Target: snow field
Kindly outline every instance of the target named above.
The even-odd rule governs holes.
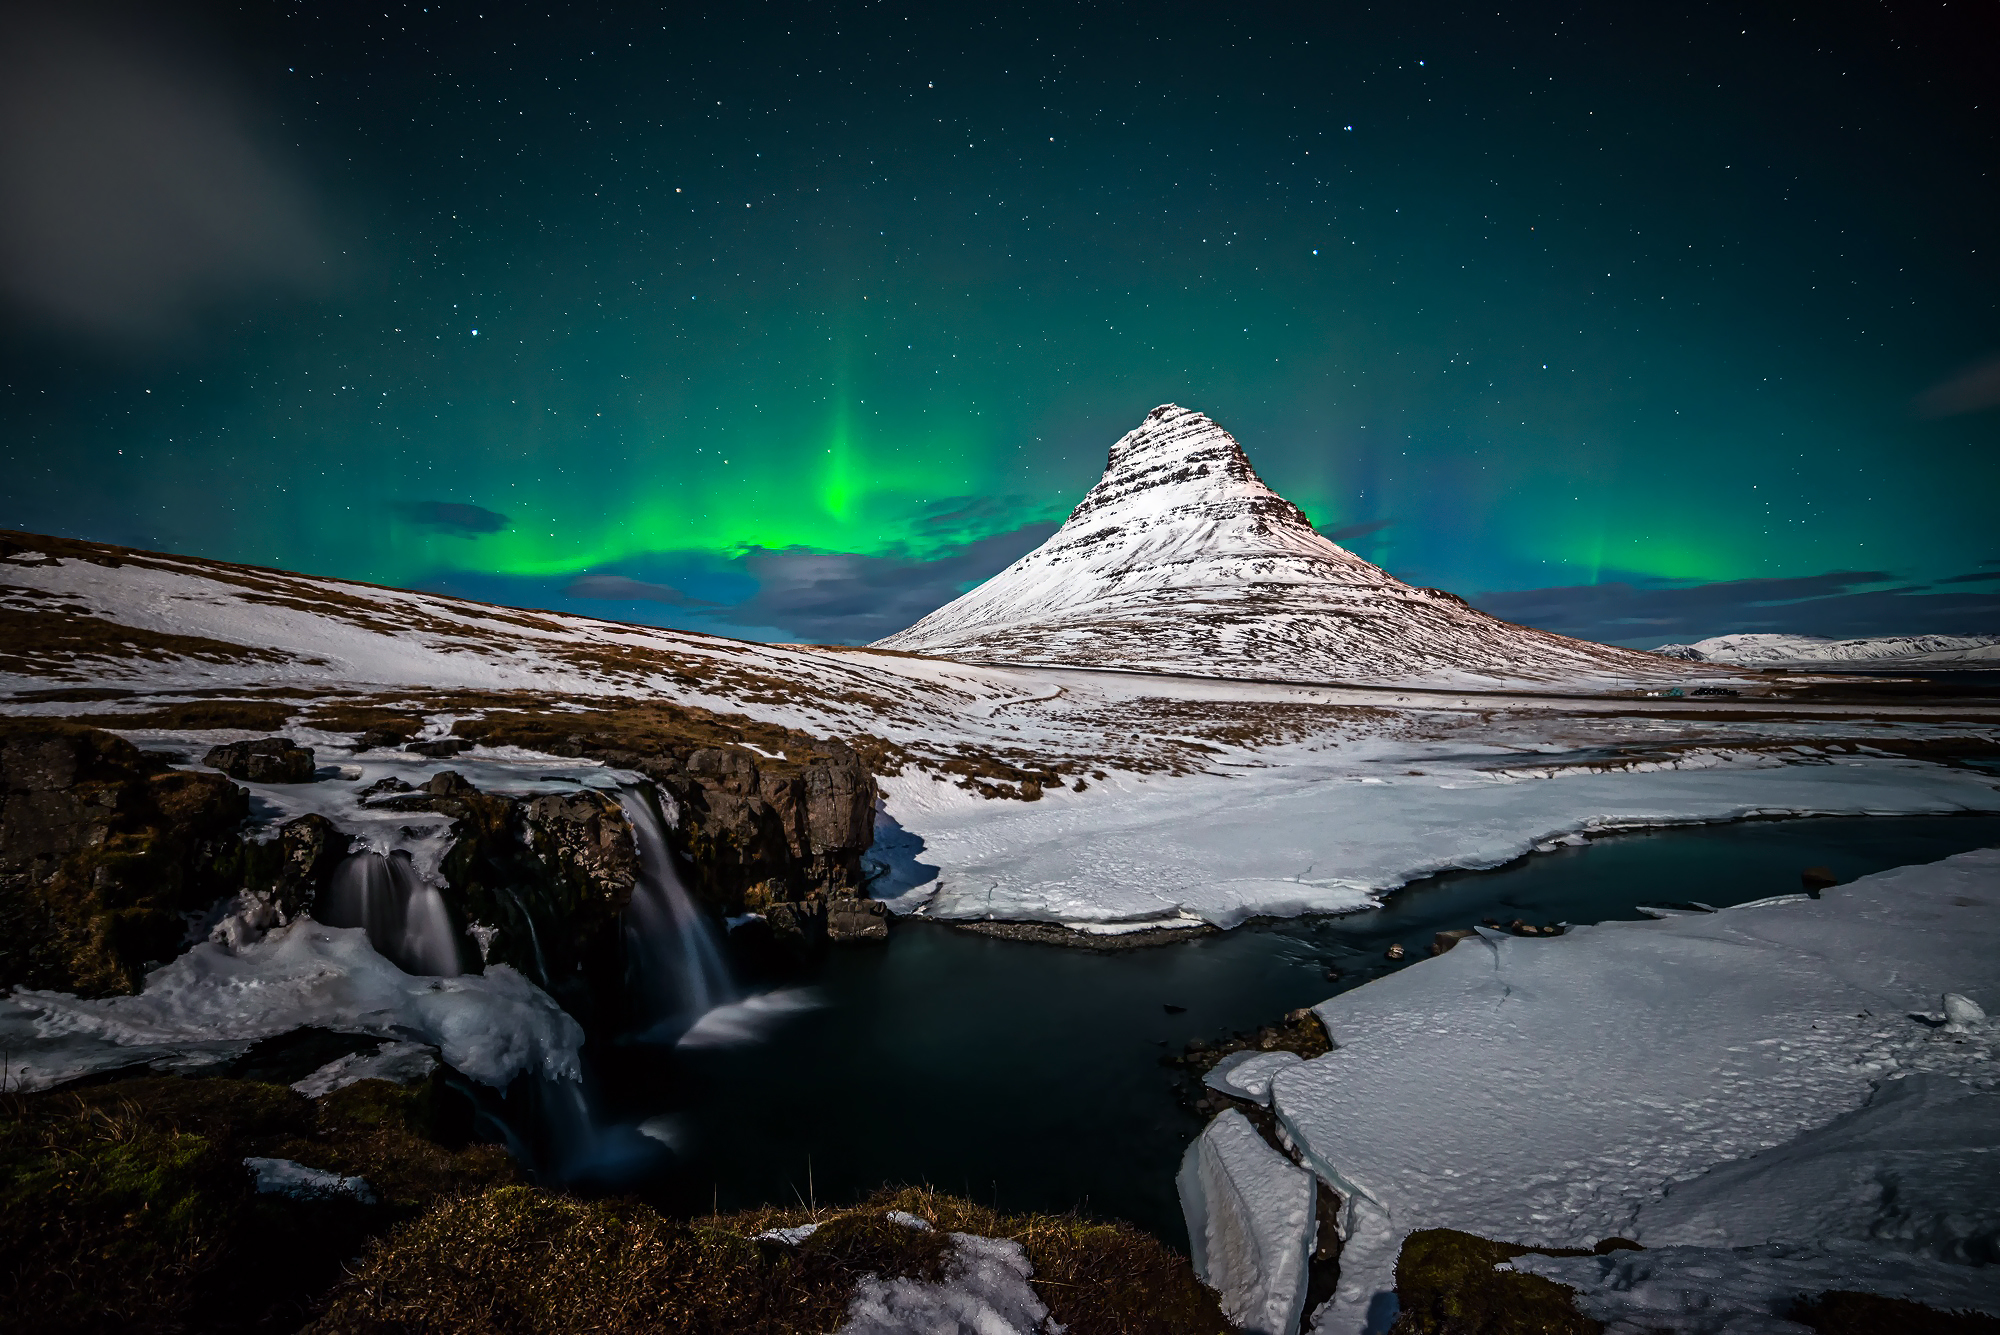
[[[2000,1002],[2000,849],[1867,877],[1810,901],[1781,902],[1668,920],[1576,927],[1558,938],[1481,937],[1318,1006],[1337,1049],[1276,1073],[1271,1090],[1281,1127],[1306,1164],[1343,1195],[1341,1286],[1313,1328],[1342,1334],[1380,1328],[1392,1311],[1393,1267],[1404,1236],[1421,1227],[1450,1227],[1517,1243],[1583,1247],[1617,1234],[1645,1243],[1862,1248],[1914,1265],[1911,1253],[1968,1259],[1996,1235],[1993,1205],[1970,1211],[1939,1177],[1955,1173],[1975,1196],[1995,1171],[1977,1156],[1993,1141],[1996,1031],[1977,1017],[1953,1031],[1937,1008],[1947,992],[1982,1006]],[[1223,1225],[1214,1193],[1183,1190],[1193,1236],[1281,1234],[1297,1211],[1293,1187],[1244,1174],[1226,1209],[1245,1218]],[[1988,1306],[2000,1312],[2000,1269],[1962,1269]],[[1208,1146],[1226,1135],[1218,1118],[1189,1163],[1215,1158]],[[1901,1091],[1879,1083],[1915,1072],[1925,1081]],[[1260,1280],[1268,1304],[1287,1289]],[[1751,1158],[1796,1141],[1782,1156]]]

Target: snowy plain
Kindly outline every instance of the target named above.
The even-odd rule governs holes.
[[[1557,938],[1518,938],[1485,931],[1439,956],[1336,997],[1316,1008],[1337,1047],[1328,1055],[1279,1070],[1271,1086],[1280,1129],[1303,1161],[1343,1197],[1341,1275],[1337,1295],[1311,1319],[1316,1332],[1382,1331],[1394,1314],[1394,1264],[1404,1238],[1417,1229],[1446,1226],[1525,1245],[1584,1248],[1616,1235],[1652,1246],[1709,1248],[1713,1256],[1658,1263],[1706,1266],[1757,1303],[1752,1273],[1783,1260],[1784,1284],[1864,1288],[1874,1275],[1948,1265],[1950,1299],[2000,1315],[2000,1266],[1988,1265],[2000,1244],[1990,1147],[2000,1122],[1999,1030],[1976,1012],[2000,1003],[2000,849],[1869,876],[1823,893],[1656,921],[1577,927]],[[1282,1190],[1257,1209],[1256,1231],[1282,1230],[1297,1210]],[[1632,1303],[1673,1301],[1671,1276]],[[1566,1276],[1593,1273],[1594,1259],[1545,1267]],[[1941,999],[1950,992],[1962,1018],[1953,1024]],[[1190,1232],[1208,1230],[1209,1220],[1190,1213]],[[1603,1265],[1652,1266],[1643,1256]]]

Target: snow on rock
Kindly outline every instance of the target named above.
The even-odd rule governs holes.
[[[953,1232],[950,1236],[953,1249],[942,1282],[864,1277],[857,1285],[841,1335],[1057,1335],[1063,1328],[1050,1319],[1048,1309],[1029,1284],[1032,1268],[1022,1244],[1009,1240]]]
[[[1219,1115],[1189,1147],[1176,1180],[1189,1233],[1191,1257],[1196,1276],[1219,1292],[1222,1311],[1248,1335],[1288,1335],[1296,1329],[1304,1308],[1309,1259],[1316,1242],[1316,1183],[1312,1174],[1273,1150],[1240,1112],[1232,1110]]]
[[[1644,1244],[1736,1247],[1774,1242],[1852,1240],[1972,1266],[2000,1259],[2000,1154],[2000,1095],[1984,1093],[1943,1075],[1920,1072],[1902,1079],[1880,1081],[1867,1105],[1769,1150],[1713,1168],[1696,1178],[1666,1186],[1664,1198],[1641,1206],[1632,1236]],[[1992,1285],[2000,1296],[2000,1272]]]
[[[1956,1035],[1909,1013],[1947,990],[1990,1002],[2000,999],[2000,850],[1984,850],[1864,878],[1810,899],[1655,921],[1573,927],[1561,938],[1483,937],[1319,1005],[1335,1051],[1279,1073],[1272,1088],[1279,1122],[1309,1164],[1346,1197],[1340,1287],[1314,1328],[1343,1334],[1368,1329],[1370,1307],[1384,1311],[1402,1238],[1417,1228],[1448,1227],[1533,1246],[1588,1246],[1607,1236],[1642,1234],[1671,1183],[1691,1203],[1706,1189],[1684,1184],[1722,1162],[1751,1159],[1868,1104],[1876,1081],[1911,1072],[1937,1072],[1986,1091],[2000,1081],[1990,1031]],[[1987,1103],[1953,1111],[1957,1095],[1922,1089],[1882,1103],[1875,1120],[1924,1112],[1917,1124],[1952,1145],[1959,1116],[1976,1118]],[[1868,1158],[1866,1128],[1891,1125],[1864,1117],[1798,1150],[1889,1171],[1888,1157]],[[1850,1232],[1868,1197],[1858,1185],[1820,1217],[1810,1203],[1769,1201],[1769,1214]],[[1772,1174],[1765,1186],[1813,1179],[1782,1156],[1731,1172]],[[1893,1210],[1882,1224],[1867,1246],[1889,1247]]]
[[[1498,867],[1566,834],[1804,814],[1908,814],[2000,811],[1991,775],[1893,758],[1857,757],[1839,762],[1638,769],[1546,765],[1518,771],[1487,769],[1494,757],[1478,753],[1442,760],[1386,744],[1356,743],[1340,749],[1269,748],[1261,766],[1125,786],[1094,800],[931,802],[928,782],[891,779],[883,784],[911,829],[922,830],[925,861],[944,868],[923,911],[929,916],[1168,926],[1184,914],[1229,929],[1252,917],[1346,912],[1373,907],[1381,894],[1446,869]]]
[[[253,1172],[257,1192],[280,1194],[303,1200],[313,1200],[345,1196],[367,1204],[374,1204],[377,1198],[369,1184],[360,1176],[345,1176],[309,1167],[292,1160],[252,1156],[243,1160],[244,1165]]]
[[[1824,1245],[1771,1245],[1740,1249],[1673,1247],[1642,1251],[1622,1250],[1603,1256],[1557,1258],[1531,1254],[1515,1258],[1511,1267],[1577,1288],[1576,1305],[1584,1314],[1607,1324],[1607,1335],[1646,1335],[1663,1330],[1682,1335],[1811,1335],[1812,1327],[1784,1319],[1800,1296],[1838,1289],[1912,1300],[1948,1310],[1971,1309],[2000,1314],[1991,1279],[1977,1269],[1835,1242]]]
[[[582,1028],[545,993],[508,965],[492,965],[482,974],[433,979],[407,975],[375,951],[360,928],[333,928],[303,918],[236,952],[206,942],[151,973],[139,995],[90,1000],[59,993],[20,989],[0,1005],[0,1031],[23,1036],[13,1055],[14,1077],[24,1089],[40,1088],[95,1071],[142,1064],[183,1070],[232,1059],[255,1041],[306,1026],[419,1041],[440,1049],[445,1062],[476,1081],[503,1088],[522,1073],[560,1080],[578,1080]]]
[[[1103,475],[1054,536],[1009,568],[876,647],[981,660],[1314,680],[1465,684],[1472,681],[1635,680],[1666,676],[1675,666],[1643,653],[1575,640],[1498,621],[1449,593],[1407,585],[1317,533],[1303,512],[1264,485],[1233,436],[1202,414],[1167,403],[1113,445]]]
[[[436,1050],[420,1043],[392,1042],[369,1054],[352,1053],[325,1064],[290,1087],[310,1098],[318,1098],[363,1080],[382,1079],[401,1084],[413,1084],[427,1078],[438,1065]]]
[[[1204,1076],[1204,1084],[1223,1093],[1269,1106],[1271,1082],[1278,1072],[1302,1060],[1297,1053],[1281,1050],[1272,1052],[1252,1051],[1233,1053],[1223,1059]]]
[[[1669,644],[1652,652],[1681,661],[1718,663],[1746,667],[1851,665],[2000,667],[2000,636],[1913,635],[1836,639],[1814,636],[1768,633],[1748,633],[1713,637],[1690,644]]]

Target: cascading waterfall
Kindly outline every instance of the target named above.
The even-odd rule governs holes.
[[[364,928],[374,949],[410,975],[455,976],[464,972],[459,941],[441,892],[419,875],[408,853],[398,851],[385,855],[369,851],[352,854],[337,866],[314,915],[328,926]]]
[[[680,879],[658,810],[648,794],[635,787],[620,788],[618,798],[636,839],[640,874],[627,911],[625,929],[632,964],[630,986],[646,1024],[646,1037],[677,1038],[704,1014],[738,999],[738,992],[722,953],[716,927],[694,902]]]

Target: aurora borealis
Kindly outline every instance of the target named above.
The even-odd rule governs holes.
[[[2000,629],[2000,398],[1995,105],[1983,65],[1990,23],[1978,6],[1642,7],[1255,6],[528,6],[453,2],[423,6],[12,7],[0,14],[1,525],[738,635],[861,642],[900,627],[1034,545],[1095,480],[1109,444],[1161,401],[1203,409],[1236,433],[1267,480],[1329,533],[1408,581],[1458,590],[1501,615],[1632,645],[1762,628],[1837,634]]]

